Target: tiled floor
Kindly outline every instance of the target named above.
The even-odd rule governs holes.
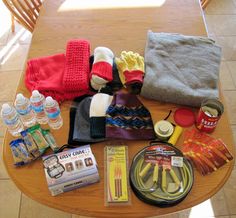
[[[234,139],[236,143],[236,0],[212,0],[205,12],[209,33],[223,49],[223,56],[220,75],[223,89],[231,118],[230,122],[234,133]],[[0,106],[7,101],[13,101],[15,89],[20,75],[23,69],[31,38],[31,34],[17,24],[16,33],[12,34],[10,30],[10,16],[0,0],[0,85],[1,89],[0,96]],[[79,216],[68,214],[42,205],[28,198],[18,190],[9,178],[4,169],[1,156],[0,159],[0,218],[49,218],[53,217],[66,218],[78,218]],[[214,197],[207,201],[188,210],[164,217],[182,218],[195,217],[207,217],[236,218],[236,168],[230,178],[221,191],[217,193]],[[0,146],[2,143],[5,129],[0,121]]]

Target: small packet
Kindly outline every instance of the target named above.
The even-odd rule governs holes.
[[[29,152],[28,152],[24,143],[23,139],[17,139],[12,141],[11,140],[10,145],[14,161],[14,163],[16,166],[20,166],[28,163],[32,161],[33,159],[33,158]]]
[[[42,133],[44,137],[53,151],[55,152],[59,150],[60,147],[58,146],[54,138],[49,129],[46,130],[42,129]]]
[[[203,176],[211,173],[217,170],[221,167],[228,162],[233,159],[233,157],[221,139],[216,139],[211,136],[210,136],[205,133],[200,132],[194,129],[185,132],[185,136],[184,143],[182,149],[183,152],[185,156],[189,158],[194,164],[197,169]]]
[[[129,204],[130,203],[128,186],[128,174],[127,167],[128,165],[127,160],[128,162],[127,146],[121,145],[109,145],[111,146],[106,146],[104,151],[105,159],[105,165],[104,169],[105,177],[105,205],[107,206],[119,203],[125,204]]]
[[[39,124],[38,124],[34,126],[29,128],[28,131],[33,138],[37,145],[41,154],[43,154],[49,146],[49,145],[45,138],[43,137],[42,130]]]
[[[39,157],[40,155],[41,157],[41,154],[39,150],[37,145],[28,131],[28,129],[23,131],[22,130],[21,135],[23,139],[27,149],[29,153],[31,153],[35,159]]]

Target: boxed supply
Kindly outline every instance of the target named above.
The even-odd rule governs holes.
[[[99,177],[96,160],[93,154],[89,145],[85,145],[80,147],[55,154],[49,155],[43,157],[43,161],[44,169],[49,190],[53,196],[84,186],[94,183],[99,182]]]

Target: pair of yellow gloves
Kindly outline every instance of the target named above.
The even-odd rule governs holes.
[[[127,51],[122,51],[120,57],[115,59],[119,74],[120,79],[122,83],[129,91],[130,92],[134,94],[139,94],[140,91],[143,83],[144,73],[144,58],[140,55],[131,51],[125,52]]]

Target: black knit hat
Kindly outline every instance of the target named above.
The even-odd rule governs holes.
[[[91,101],[89,114],[90,118],[90,136],[93,138],[105,138],[106,133],[105,130],[106,115],[106,111],[109,106],[111,102],[113,97],[110,95],[103,93],[97,93],[92,97],[92,101]]]

